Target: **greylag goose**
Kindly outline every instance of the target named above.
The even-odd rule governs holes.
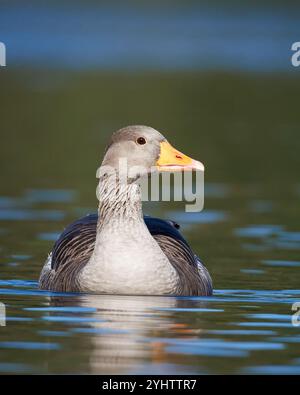
[[[65,229],[56,242],[41,272],[39,283],[41,289],[63,292],[79,292],[105,294],[166,295],[180,295],[185,296],[198,295],[207,296],[212,294],[212,280],[206,268],[189,246],[179,231],[177,223],[143,215],[141,193],[139,179],[155,169],[162,171],[204,169],[203,165],[178,151],[170,145],[163,135],[151,127],[141,126],[128,126],[114,133],[104,155],[100,173],[97,194],[99,201],[98,214],[88,215],[72,223]],[[126,183],[122,177],[119,164],[121,158],[125,158],[129,170],[126,174]],[[114,172],[106,171],[113,168]]]

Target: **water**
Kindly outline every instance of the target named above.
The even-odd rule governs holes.
[[[280,247],[279,254],[287,258],[277,260],[279,240],[296,243],[295,232],[287,231],[285,226],[266,224],[264,216],[263,224],[249,225],[249,220],[253,214],[246,203],[244,226],[237,224],[240,212],[229,205],[232,200],[240,200],[228,183],[228,192],[218,205],[194,217],[179,210],[165,213],[168,217],[181,221],[185,234],[197,252],[202,253],[214,279],[215,289],[213,297],[138,297],[134,296],[62,294],[37,290],[37,279],[44,259],[51,245],[65,224],[70,211],[80,211],[76,199],[77,194],[71,190],[33,190],[24,192],[22,196],[4,197],[0,200],[7,213],[1,221],[2,244],[1,257],[3,261],[0,284],[0,299],[6,306],[7,318],[6,327],[0,327],[1,372],[38,373],[121,373],[126,374],[149,373],[235,373],[300,374],[300,327],[294,327],[291,322],[292,304],[300,300],[298,261],[287,259],[299,254],[299,245]],[[219,193],[220,188],[213,187],[208,184],[207,191],[214,202],[213,190]],[[64,207],[60,216],[53,215],[54,207]],[[28,216],[15,215],[25,210]],[[262,252],[253,246],[267,247]],[[267,216],[274,216],[274,212],[268,212]],[[227,216],[219,215],[226,211]],[[48,214],[40,216],[41,211]],[[251,242],[251,248],[246,244]]]
[[[203,1],[198,2],[170,1],[150,2],[125,2],[109,1],[93,2],[87,6],[85,2],[76,1],[70,6],[61,2],[60,6],[47,2],[29,7],[20,1],[17,7],[3,4],[0,15],[1,38],[9,50],[9,62],[20,67],[38,65],[71,69],[88,69],[92,68],[119,69],[188,70],[209,69],[283,71],[290,70],[291,44],[297,40],[299,9],[294,3],[294,7],[286,7],[286,2],[261,2],[253,6],[252,2],[239,3],[234,1],[218,2]]]
[[[237,6],[235,13],[206,7],[200,18],[198,4],[184,11],[180,7],[170,13],[154,4],[152,9],[126,9],[128,19],[123,19],[107,5],[99,17],[99,9],[73,7],[66,17],[66,8],[48,3],[47,13],[40,6],[25,8],[21,2],[16,6],[7,5],[1,11],[2,40],[8,43],[8,67],[0,69],[0,164],[1,172],[0,195],[0,301],[6,306],[6,326],[0,326],[0,373],[195,373],[300,374],[300,328],[292,325],[292,304],[300,301],[299,275],[300,257],[299,201],[300,197],[299,70],[290,66],[290,43],[297,40],[297,20],[292,8],[275,7],[272,14],[255,5],[250,13]],[[209,298],[146,297],[57,294],[38,290],[37,281],[42,266],[55,240],[69,222],[96,209],[96,174],[109,136],[116,129],[131,123],[148,124],[162,131],[175,147],[205,164],[205,207],[203,213],[184,213],[184,203],[145,204],[146,213],[178,221],[186,238],[208,267],[214,282],[214,295]],[[126,37],[127,52],[116,46],[130,24],[133,28]],[[118,19],[119,23],[108,40],[104,39],[111,30],[109,23]],[[91,56],[79,61],[83,46]],[[18,15],[18,21],[27,21],[25,37],[22,23],[12,23]],[[152,15],[156,15],[156,31],[151,30]],[[77,31],[78,14],[83,22]],[[111,39],[115,46],[102,46]],[[149,46],[141,48],[147,37]],[[136,35],[136,29],[142,26],[143,30]]]

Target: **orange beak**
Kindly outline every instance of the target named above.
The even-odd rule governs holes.
[[[160,171],[167,171],[174,172],[172,171],[193,170],[197,170],[204,171],[204,166],[202,163],[191,158],[177,150],[173,147],[166,141],[160,142],[160,154],[159,158],[156,163],[157,169]]]

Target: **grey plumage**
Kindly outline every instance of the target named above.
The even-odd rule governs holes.
[[[88,262],[92,254],[95,245],[98,214],[90,214],[74,222],[67,227],[60,236],[53,247],[51,259],[51,271],[39,281],[42,289],[50,289],[58,291],[80,292],[80,284],[76,281],[80,271]],[[200,260],[193,252],[179,231],[179,225],[172,221],[166,221],[161,219],[145,216],[144,219],[149,231],[179,275],[179,285],[178,294],[183,295],[212,295],[212,282],[209,274],[207,270]]]

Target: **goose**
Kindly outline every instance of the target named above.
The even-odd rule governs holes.
[[[104,158],[100,167],[97,195],[99,202],[98,213],[86,215],[67,226],[55,243],[41,272],[39,282],[39,289],[61,292],[77,292],[97,294],[140,295],[208,296],[213,292],[212,282],[209,272],[185,240],[179,230],[179,225],[175,222],[143,215],[140,179],[154,170],[163,171],[204,170],[203,164],[176,150],[159,131],[147,126],[135,125],[126,127],[114,132],[104,154]],[[128,169],[125,177],[119,164],[121,159],[126,159]]]

